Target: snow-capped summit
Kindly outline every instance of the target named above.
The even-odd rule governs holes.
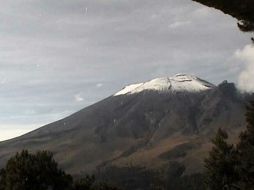
[[[133,94],[141,92],[145,90],[158,91],[169,91],[174,92],[179,91],[198,92],[208,90],[215,87],[216,86],[212,84],[195,76],[191,75],[183,74],[177,74],[173,77],[171,77],[157,78],[147,82],[129,85],[125,87],[120,91],[115,94],[114,96],[124,95]]]

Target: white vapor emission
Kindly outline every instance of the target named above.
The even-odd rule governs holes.
[[[248,92],[254,92],[254,46],[252,45],[247,45],[241,50],[237,50],[235,54],[235,55],[237,58],[242,60],[244,65],[243,70],[240,74],[238,78],[238,87],[242,90]]]

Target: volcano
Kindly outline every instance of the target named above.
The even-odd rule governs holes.
[[[192,174],[203,170],[203,160],[211,146],[210,142],[210,138],[214,135],[218,128],[224,128],[230,133],[233,138],[242,130],[245,125],[244,113],[247,98],[237,90],[234,84],[225,81],[216,86],[204,80],[192,75],[182,74],[178,74],[172,77],[159,78],[146,82],[129,85],[113,95],[107,98],[65,118],[50,124],[17,138],[6,141],[0,143],[0,166],[4,166],[9,157],[13,155],[18,151],[25,149],[32,151],[41,150],[48,150],[53,152],[56,159],[64,169],[72,174],[89,173],[113,166],[119,167],[123,167],[127,165],[140,166],[152,169],[163,167],[172,161],[180,163],[185,167],[184,174]]]

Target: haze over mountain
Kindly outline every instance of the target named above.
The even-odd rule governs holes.
[[[79,174],[83,172],[93,172],[110,167],[115,166],[120,168],[131,164],[133,166],[144,166],[147,168],[156,169],[164,167],[173,161],[184,165],[184,174],[197,173],[202,170],[203,165],[202,161],[210,147],[210,138],[215,132],[220,127],[226,128],[232,136],[242,130],[245,123],[244,119],[245,105],[248,96],[239,93],[234,84],[225,81],[216,86],[204,80],[192,75],[183,74],[179,74],[172,77],[157,78],[147,82],[135,84],[127,86],[115,94],[76,113],[63,119],[40,128],[25,135],[17,138],[0,143],[0,166],[3,166],[6,160],[17,151],[25,148],[33,151],[43,149],[49,150],[54,152],[56,158],[62,167],[73,174]]]

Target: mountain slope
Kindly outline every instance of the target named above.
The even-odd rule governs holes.
[[[25,148],[31,150],[47,149],[54,152],[56,158],[65,169],[73,174],[78,174],[81,172],[93,172],[96,170],[111,166],[116,166],[121,167],[131,164],[135,166],[144,166],[150,168],[157,168],[162,167],[170,161],[175,161],[183,163],[186,169],[184,173],[194,173],[202,170],[202,160],[206,154],[210,146],[209,139],[220,126],[228,129],[233,134],[241,130],[244,125],[245,100],[237,91],[234,84],[225,82],[217,86],[211,84],[194,76],[180,74],[170,78],[166,78],[156,79],[149,82],[127,87],[114,95],[107,98],[72,115],[59,121],[53,123],[20,137],[0,143],[0,165],[3,166],[7,159],[17,151]]]

